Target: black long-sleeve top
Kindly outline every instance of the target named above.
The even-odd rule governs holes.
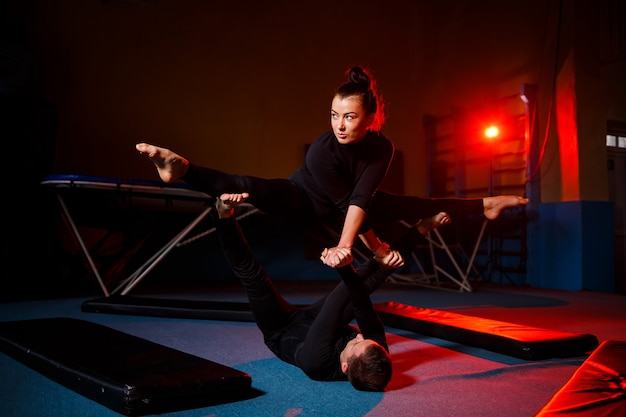
[[[335,207],[345,214],[349,205],[355,205],[367,211],[375,193],[384,179],[393,157],[394,149],[393,143],[382,134],[369,131],[363,139],[357,143],[340,144],[332,130],[323,134],[312,143],[306,155],[305,163],[296,171],[292,174],[291,179],[300,185],[312,200],[317,214],[325,215],[333,211]]]

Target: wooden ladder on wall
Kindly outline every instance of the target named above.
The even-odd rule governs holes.
[[[479,197],[506,194],[526,195],[527,157],[527,134],[529,123],[528,109],[518,93],[492,101],[480,107],[468,109],[454,108],[447,116],[425,116],[424,123],[427,145],[428,197]],[[497,220],[488,222],[485,235],[477,251],[473,266],[480,271],[481,276],[490,281],[521,284],[526,282],[526,218],[524,208],[505,210]],[[482,219],[453,219],[450,238],[455,244],[466,248],[465,252],[470,253],[472,249],[469,245],[475,235],[474,231]],[[499,127],[499,135],[490,141],[484,136],[485,129],[491,125]]]

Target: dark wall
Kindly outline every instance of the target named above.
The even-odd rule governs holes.
[[[366,65],[373,70],[387,104],[388,118],[384,131],[394,142],[402,158],[402,171],[393,170],[393,187],[409,194],[425,195],[427,174],[423,115],[442,115],[454,108],[475,108],[502,97],[518,94],[523,83],[539,86],[538,130],[548,141],[540,175],[543,201],[561,201],[564,187],[578,189],[578,199],[608,200],[603,134],[607,119],[626,120],[623,54],[606,61],[605,35],[610,28],[606,2],[539,0],[512,2],[496,0],[469,2],[463,0],[375,1],[260,2],[253,0],[230,2],[155,0],[73,0],[39,1],[3,0],[3,37],[13,43],[1,43],[0,52],[13,71],[2,72],[1,94],[11,110],[3,115],[9,122],[10,134],[1,135],[11,153],[21,155],[10,160],[11,172],[19,172],[15,193],[6,194],[17,204],[6,224],[12,228],[3,250],[5,259],[14,257],[35,241],[19,225],[31,225],[37,216],[35,184],[46,171],[126,178],[156,178],[153,166],[133,152],[136,141],[149,141],[172,148],[200,163],[232,172],[270,177],[286,177],[303,162],[303,148],[329,127],[328,110],[331,97],[349,65]],[[576,108],[580,178],[562,178],[559,148],[571,138],[559,138],[553,124],[566,115],[555,113],[554,88],[564,68],[571,72],[574,94],[562,108]]]

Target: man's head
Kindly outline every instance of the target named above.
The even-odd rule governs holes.
[[[383,391],[391,378],[392,371],[392,367],[390,355],[383,346],[373,340],[365,339],[359,334],[355,338],[349,341],[340,355],[340,359],[342,372],[348,376],[348,379],[357,390],[366,391]]]

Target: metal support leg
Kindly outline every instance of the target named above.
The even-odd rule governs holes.
[[[57,193],[57,197],[63,210],[64,215],[66,218],[72,230],[80,245],[82,250],[85,255],[90,266],[96,277],[101,288],[106,296],[110,295],[108,290],[102,279],[98,270],[74,222],[64,201],[61,196]]]

